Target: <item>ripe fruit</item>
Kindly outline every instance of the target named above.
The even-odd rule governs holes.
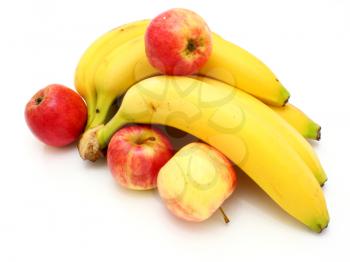
[[[107,122],[108,114],[113,101],[126,92],[129,87],[142,80],[152,76],[160,74],[160,72],[149,63],[145,50],[145,42],[144,35],[148,25],[147,21],[142,21],[129,24],[121,28],[118,34],[112,34],[113,31],[96,41],[99,45],[92,44],[92,46],[83,57],[78,66],[76,73],[76,87],[78,91],[86,100],[88,104],[90,113],[89,118],[88,128],[93,128],[98,126]],[[243,90],[256,97],[268,104],[279,106],[285,105],[289,97],[289,92],[284,88],[270,69],[254,56],[238,46],[223,39],[214,33],[212,33],[213,49],[209,59],[201,69],[198,74],[222,81]]]
[[[77,140],[84,129],[87,117],[87,111],[86,106],[82,98],[72,90],[62,85],[52,84],[40,90],[30,99],[25,108],[25,118],[28,126],[34,135],[45,144],[58,147],[67,145]]]
[[[243,170],[248,175],[283,209],[292,216],[316,232],[320,232],[328,225],[329,217],[324,195],[315,177],[305,162],[270,124],[268,119],[264,122],[257,111],[246,107],[237,100],[231,87],[227,85],[212,85],[187,77],[156,76],[142,81],[131,87],[125,95],[122,103],[117,113],[110,122],[100,128],[93,137],[83,136],[81,143],[86,145],[80,149],[91,149],[92,152],[81,152],[82,156],[99,154],[99,150],[104,148],[115,131],[126,124],[131,123],[165,124],[182,130],[195,136],[216,148]]]
[[[172,157],[161,169],[158,175],[157,183],[159,192],[167,207],[173,214],[181,218],[189,221],[200,222],[210,217],[232,193],[236,186],[236,175],[232,166],[226,157],[215,149],[203,143],[192,143],[185,146]]]
[[[109,108],[114,99],[126,91],[128,87],[141,80],[160,73],[149,64],[146,54],[144,37],[150,20],[144,20],[129,23],[109,31],[97,39],[86,51],[80,60],[76,72],[75,82],[77,91],[82,95],[87,103],[89,116],[87,128],[92,128],[105,123]],[[199,73],[220,80],[244,90],[269,104],[281,106],[288,102],[289,94],[269,68],[248,52],[212,33],[212,54]],[[193,12],[182,9],[173,9],[164,13],[189,13],[193,24]],[[143,41],[138,41],[139,36]],[[102,83],[99,79],[103,79]]]
[[[306,138],[317,140],[321,140],[321,126],[308,117],[306,114],[296,107],[289,103],[283,107],[276,107],[272,106],[271,108],[280,116],[283,118],[301,134]]]
[[[88,116],[87,127],[89,127],[96,113],[96,93],[94,81],[95,72],[99,66],[104,60],[107,55],[118,46],[122,45],[132,39],[145,33],[146,28],[149,23],[149,19],[126,24],[109,31],[101,36],[94,42],[89,47],[84,53],[79,62],[75,74],[75,87],[78,93],[85,99],[88,110]]]
[[[274,130],[276,138],[279,137],[286,141],[308,166],[320,184],[323,185],[327,180],[327,176],[318,158],[311,145],[289,124],[272,110],[262,102],[240,90],[226,84],[220,81],[204,77],[200,77],[199,80],[218,87],[221,86],[225,88],[232,88],[232,93],[234,91],[235,99],[244,109],[253,113],[265,123],[266,123]]]
[[[138,126],[134,125],[123,128],[116,132],[110,142],[108,147],[107,158],[109,168],[112,174],[121,185],[127,188],[141,190],[145,190],[155,188],[159,169],[172,157],[173,153],[172,147],[167,137],[158,130],[147,126]]]
[[[197,72],[208,59],[211,53],[212,46],[211,33],[206,23],[198,14],[186,9],[175,8],[162,13],[152,20],[147,29],[145,37],[146,53],[150,63],[156,68],[165,74],[176,75],[189,75]]]

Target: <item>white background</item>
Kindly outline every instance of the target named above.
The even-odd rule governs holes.
[[[1,146],[0,197],[0,261],[127,261],[131,260],[162,261],[252,261],[257,260],[284,261],[333,261],[340,256],[348,259],[350,212],[349,138],[350,132],[349,116],[350,36],[350,2],[346,0],[290,1],[218,1],[116,1],[54,1],[1,1],[0,8]],[[82,53],[99,35],[121,24],[140,19],[152,17],[171,7],[188,7],[203,16],[213,30],[258,56],[275,72],[292,94],[291,102],[300,107],[322,125],[322,141],[313,144],[329,176],[325,191],[331,218],[329,228],[319,235],[313,233],[287,215],[245,176],[240,176],[237,192],[223,205],[232,222],[226,226],[218,213],[202,224],[187,223],[173,217],[164,207],[156,192],[135,192],[122,189],[113,180],[107,169],[105,161],[92,164],[84,162],[79,158],[75,145],[62,149],[51,148],[38,142],[27,128],[24,119],[24,105],[37,90],[51,83],[60,83],[73,87],[74,70]]]

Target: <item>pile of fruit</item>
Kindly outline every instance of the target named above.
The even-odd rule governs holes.
[[[328,225],[329,217],[322,189],[327,177],[316,155],[307,139],[320,139],[320,127],[297,108],[288,103],[289,93],[267,66],[248,52],[210,31],[204,20],[194,12],[183,9],[171,9],[150,20],[139,21],[124,25],[104,34],[88,48],[80,60],[76,71],[75,86],[80,96],[70,89],[60,85],[51,85],[35,94],[26,107],[26,121],[33,133],[44,143],[54,146],[64,146],[79,139],[78,147],[81,158],[93,161],[106,156],[109,169],[120,185],[131,189],[142,190],[157,188],[168,209],[177,216],[188,221],[203,221],[219,210],[224,214],[220,206],[232,193],[236,186],[235,164],[249,176],[285,211],[315,232],[321,232]],[[167,134],[156,128],[154,124],[172,127],[197,137],[201,141],[187,144],[175,153]],[[121,105],[116,103],[123,94]]]

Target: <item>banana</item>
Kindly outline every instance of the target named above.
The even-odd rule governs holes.
[[[263,63],[246,51],[213,33],[213,51],[208,61],[198,74],[211,77],[213,78],[235,86],[257,97],[267,103],[282,107],[289,100],[289,93],[279,82],[272,72]],[[150,65],[145,53],[144,38],[142,35],[113,50],[104,60],[100,65],[95,76],[95,84],[97,95],[96,116],[90,127],[94,127],[104,123],[109,108],[114,99],[122,94],[131,86],[142,79],[159,74],[159,72]]]
[[[214,33],[213,36],[213,49],[210,58],[198,74],[210,77],[234,86],[258,98],[268,104],[278,106],[283,106],[288,102],[290,95],[289,93],[279,81],[269,68],[258,59],[247,51],[232,43],[223,39],[218,35]]]
[[[283,118],[301,134],[306,138],[317,140],[320,140],[321,136],[321,127],[317,123],[312,120],[304,113],[299,109],[291,104],[287,104],[286,106],[282,107],[277,107],[271,106],[272,109],[279,115]]]
[[[114,29],[102,36],[89,47],[81,59],[76,70],[75,81],[75,85],[77,90],[86,100],[88,107],[88,122],[87,126],[89,126],[95,114],[96,108],[96,94],[94,82],[95,73],[98,67],[102,63],[107,63],[104,60],[108,53],[109,53],[123,44],[135,38],[135,36],[142,36],[147,27],[149,20],[140,20]],[[271,108],[300,132],[304,137],[318,140],[320,137],[320,127],[303,113],[298,109],[288,103],[285,107],[270,106]],[[234,84],[235,80],[229,76],[219,72],[217,69],[216,74],[222,74],[222,78],[226,78],[225,82]],[[143,77],[142,66],[140,68],[140,73],[135,72]],[[95,122],[102,123],[100,119],[100,115]],[[214,72],[207,73],[215,78]],[[217,35],[217,41],[225,41],[221,39]],[[131,83],[139,80],[138,78],[130,81]],[[104,103],[104,99],[101,97],[101,103]],[[103,109],[110,110],[103,106],[102,106]],[[105,75],[102,72],[99,76]],[[126,52],[124,51],[119,49],[120,52]],[[154,68],[148,68],[150,71]],[[207,69],[203,69],[203,71],[207,71]],[[143,64],[147,63],[145,60]]]
[[[156,76],[142,81],[133,86],[126,94],[118,112],[109,122],[85,133],[79,144],[80,156],[92,158],[105,147],[116,130],[129,123],[147,123],[168,125],[180,129],[197,137],[218,149],[237,165],[257,183],[281,208],[314,231],[319,233],[328,225],[329,217],[323,193],[317,181],[306,164],[283,137],[278,135],[270,123],[261,120],[257,110],[240,101],[234,93],[232,87],[225,85],[211,85],[191,78],[185,77]]]
[[[128,41],[133,39],[137,36],[144,34],[146,28],[149,23],[149,20],[144,20],[126,24],[114,29],[106,33],[100,37],[85,51],[78,64],[75,74],[75,85],[77,92],[86,100],[88,111],[88,116],[87,127],[90,125],[95,115],[96,108],[96,93],[94,83],[94,78],[96,70],[107,54],[109,53],[118,46]]]
[[[92,128],[104,123],[110,107],[114,100],[121,95],[131,86],[135,83],[141,80],[154,75],[161,74],[157,70],[150,65],[145,53],[144,36],[141,35],[114,49],[111,53],[107,55],[97,69],[94,79],[94,85],[97,93],[96,114],[94,119],[91,124]]]
[[[283,140],[287,141],[294,151],[298,153],[301,158],[308,166],[322,187],[327,180],[327,177],[317,156],[313,150],[312,146],[287,122],[277,115],[267,106],[262,102],[248,94],[242,91],[217,80],[213,79],[202,77],[196,79],[199,80],[217,87],[217,86],[221,86],[225,88],[231,88],[236,100],[243,105],[245,109],[249,109],[256,114],[257,118],[271,126],[276,136],[281,136]]]

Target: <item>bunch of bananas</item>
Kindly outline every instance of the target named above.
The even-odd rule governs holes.
[[[328,226],[329,218],[327,208],[321,187],[327,179],[326,175],[314,151],[305,138],[320,139],[320,127],[292,104],[288,104],[289,94],[268,67],[248,52],[213,33],[213,49],[209,60],[196,76],[184,77],[162,75],[149,64],[145,51],[144,35],[150,20],[142,20],[119,27],[102,36],[88,48],[82,57],[76,70],[75,83],[76,89],[85,99],[88,109],[88,117],[87,128],[79,143],[79,151],[82,158],[93,161],[102,156],[102,152],[115,132],[124,125],[130,123],[139,123],[160,124],[175,127],[195,136],[218,149],[237,165],[249,176],[284,210],[314,231],[319,232]],[[114,100],[126,93],[117,113],[110,118]]]

